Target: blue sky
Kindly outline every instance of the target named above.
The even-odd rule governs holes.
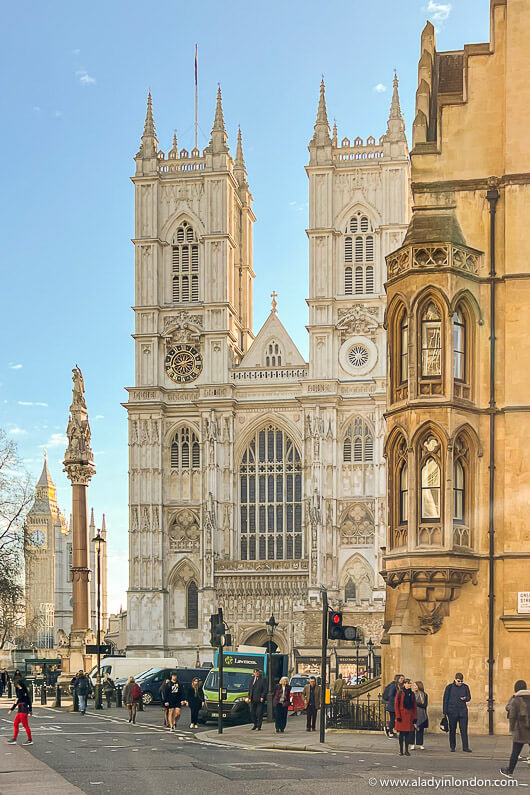
[[[428,17],[437,27],[438,50],[489,39],[489,1],[485,0],[329,1],[271,0],[265,4],[203,0],[194,3],[124,0],[80,2],[23,0],[4,6],[1,63],[4,120],[1,126],[2,186],[0,201],[2,292],[0,323],[4,342],[0,359],[0,424],[18,443],[29,470],[38,478],[45,445],[63,512],[70,514],[68,481],[61,471],[73,367],[77,362],[84,372],[97,470],[88,496],[98,518],[105,511],[109,535],[111,608],[127,603],[127,440],[124,386],[133,385],[133,246],[133,187],[129,179],[143,126],[147,90],[151,87],[159,144],[165,152],[177,127],[180,147],[193,147],[194,92],[193,65],[195,42],[199,47],[199,147],[208,144],[218,82],[222,84],[225,120],[232,152],[238,123],[242,129],[246,161],[257,220],[254,239],[255,293],[254,330],[258,330],[270,310],[270,291],[277,290],[280,314],[302,352],[307,356],[307,240],[307,180],[304,169],[316,111],[321,73],[325,76],[329,119],[337,119],[339,137],[379,136],[385,131],[394,67],[398,70],[402,106],[410,138],[417,78],[420,33]]]

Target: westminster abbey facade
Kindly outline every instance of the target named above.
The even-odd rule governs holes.
[[[383,632],[385,584],[380,574],[387,531],[386,468],[383,451],[387,382],[385,307],[386,255],[400,247],[410,219],[409,156],[395,78],[387,131],[379,138],[338,140],[337,129],[329,130],[323,83],[306,170],[309,181],[309,361],[304,359],[280,319],[274,291],[270,315],[256,335],[252,326],[253,255],[252,230],[255,218],[239,132],[234,157],[229,150],[219,91],[210,143],[203,151],[179,149],[176,138],[166,154],[158,146],[150,95],[140,149],[135,160],[135,385],[128,390],[130,474],[130,574],[127,645],[130,654],[174,654],[185,665],[212,660],[208,616],[221,605],[235,644],[263,645],[266,641],[265,623],[273,613],[279,625],[274,638],[279,651],[289,653],[293,670],[308,670],[317,652],[320,633],[320,590],[326,586],[331,604],[344,606],[345,622],[360,627],[364,640],[378,644]],[[332,664],[346,672],[351,648],[334,648]]]

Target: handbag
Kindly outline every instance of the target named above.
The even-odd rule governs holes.
[[[443,732],[448,733],[449,729],[448,719],[446,715],[444,715],[441,720],[440,723],[440,728]]]

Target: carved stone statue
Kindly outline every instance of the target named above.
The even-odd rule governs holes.
[[[84,380],[80,369],[77,365],[72,371],[73,388],[69,419],[67,428],[68,446],[65,453],[65,471],[72,482],[87,482],[94,473],[93,456],[91,445],[91,432],[88,417],[88,413],[84,395]]]

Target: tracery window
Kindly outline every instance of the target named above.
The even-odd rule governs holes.
[[[303,555],[302,514],[302,467],[300,455],[292,439],[283,431],[271,424],[257,431],[243,455],[239,470],[240,522],[240,554],[242,560],[300,559]]]
[[[175,233],[172,249],[172,299],[174,303],[199,301],[199,249],[198,238],[192,226],[184,220]]]
[[[344,261],[345,265],[344,278],[344,294],[369,294],[374,292],[375,286],[375,273],[373,264],[375,260],[375,239],[373,225],[367,216],[359,211],[349,219],[345,229],[344,248]]]
[[[424,440],[419,449],[420,510],[420,517],[422,522],[439,522],[442,515],[442,486],[441,446],[437,438],[431,433]]]
[[[406,313],[403,313],[400,324],[400,374],[399,383],[404,384],[408,382],[408,317]]]
[[[196,469],[200,469],[200,445],[197,435],[188,426],[183,426],[177,430],[172,442],[171,447],[170,461],[171,469],[177,470]]]
[[[442,373],[442,319],[440,311],[437,305],[431,300],[424,309],[421,315],[421,373],[423,377],[439,377]]]
[[[186,627],[190,629],[194,629],[198,628],[198,588],[194,580],[191,580],[188,584],[186,590]]]
[[[466,377],[466,328],[464,314],[459,306],[453,314],[453,373],[455,380],[464,381]]]
[[[351,577],[347,582],[345,586],[345,602],[356,602],[356,586]]]
[[[399,473],[399,520],[402,525],[408,521],[408,466],[406,460],[402,464]]]
[[[356,417],[346,430],[343,442],[343,460],[346,464],[352,461],[355,463],[373,463],[373,449],[374,445],[372,432],[367,422],[361,417]]]
[[[282,366],[282,350],[280,345],[277,341],[273,340],[266,346],[265,357],[265,366],[269,367]]]

